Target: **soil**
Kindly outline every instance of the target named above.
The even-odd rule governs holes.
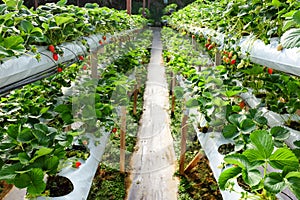
[[[228,144],[223,144],[219,146],[218,151],[219,153],[223,155],[227,155],[229,153],[233,152],[235,147],[235,145],[230,143],[226,143]]]
[[[3,199],[6,194],[11,190],[13,186],[12,184],[8,184],[4,181],[0,181],[0,199]]]
[[[125,198],[126,192],[125,190],[126,186],[126,178],[128,175],[127,173],[123,174],[124,173],[120,173],[118,169],[113,169],[103,164],[100,164],[97,171],[93,181],[91,189],[88,197],[87,200],[122,200]]]
[[[223,200],[222,196],[218,187],[217,181],[216,181],[210,168],[208,159],[204,156],[199,162],[197,166],[190,171],[189,173],[184,175],[185,176],[180,176],[180,183],[179,200]]]
[[[288,127],[298,131],[300,131],[300,123],[297,121],[288,121],[290,122],[286,122],[285,125],[288,126]]]
[[[47,180],[46,191],[49,191],[50,193],[49,197],[57,197],[66,195],[73,191],[74,187],[72,183],[68,178],[62,176],[56,175],[58,176],[49,176]]]

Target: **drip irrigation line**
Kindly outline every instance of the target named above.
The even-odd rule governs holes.
[[[53,61],[54,65],[57,65],[57,61],[56,63],[55,60],[49,56],[49,55],[42,52],[39,53],[47,57],[52,61]]]
[[[293,198],[284,192],[280,192],[283,194],[291,200],[293,200]]]
[[[78,63],[79,61],[79,59],[76,53],[70,49],[66,47],[61,47],[63,48],[70,51],[74,56],[75,54],[75,59]]]

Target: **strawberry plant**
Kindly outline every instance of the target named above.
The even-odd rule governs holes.
[[[299,169],[299,160],[291,150],[284,147],[280,148],[274,148],[274,143],[272,137],[272,133],[264,130],[259,130],[251,133],[249,138],[251,146],[241,154],[236,153],[225,156],[224,161],[228,164],[234,165],[225,169],[221,174],[218,181],[219,185],[222,190],[231,188],[232,179],[237,179],[237,177],[242,177],[244,183],[250,186],[252,193],[243,194],[244,199],[257,196],[261,199],[276,199],[275,195],[288,187],[292,190],[298,199],[300,195],[297,185],[300,181],[298,169]],[[267,170],[268,166],[278,170],[277,172],[268,172]],[[259,170],[260,166],[263,170]]]

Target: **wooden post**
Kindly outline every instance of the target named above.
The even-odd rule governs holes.
[[[120,171],[121,173],[125,173],[125,155],[126,145],[125,141],[126,131],[126,106],[121,106],[121,125],[120,132],[121,130],[120,141]]]
[[[143,17],[146,17],[145,12],[146,0],[143,0],[143,8],[142,12],[144,13],[142,13]]]
[[[127,9],[127,14],[131,15],[131,3],[132,1],[131,0],[127,0],[126,8],[127,6],[126,11]]]
[[[36,10],[38,6],[38,0],[34,0],[34,6]]]
[[[175,109],[175,94],[174,90],[176,83],[176,78],[174,72],[173,75],[171,84],[172,92],[171,90],[172,94],[172,101],[171,110],[171,114],[174,115]]]
[[[200,151],[200,152],[197,153],[197,154],[193,159],[187,166],[184,171],[185,175],[186,174],[190,171],[197,165],[200,160],[200,159],[204,157],[204,153]]]
[[[221,54],[219,50],[217,50],[215,56],[215,64],[216,66],[221,65]]]
[[[180,160],[179,171],[180,175],[183,175],[184,173],[185,154],[186,150],[186,137],[188,128],[187,124],[188,116],[188,109],[185,109],[184,111],[184,115],[182,119],[181,128],[181,149]]]
[[[137,113],[137,106],[138,92],[138,86],[136,85],[135,84],[134,95],[133,110],[133,115],[136,115]]]
[[[98,56],[97,51],[93,51],[91,57],[91,63],[90,61],[91,65],[91,70],[92,74],[91,72],[91,77],[97,79],[98,77]]]

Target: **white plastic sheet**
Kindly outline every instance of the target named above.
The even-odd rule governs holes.
[[[295,75],[300,76],[300,48],[284,49],[281,51],[277,51],[278,42],[278,38],[273,38],[269,44],[265,45],[263,41],[254,38],[250,36],[241,38],[239,42],[235,45],[241,47],[242,57],[246,57],[248,53],[252,62],[271,68]],[[206,37],[212,37],[212,40],[222,47],[224,42],[224,38],[225,38],[224,34],[218,32],[212,29],[187,26],[183,27],[190,32],[196,34],[202,34]]]

